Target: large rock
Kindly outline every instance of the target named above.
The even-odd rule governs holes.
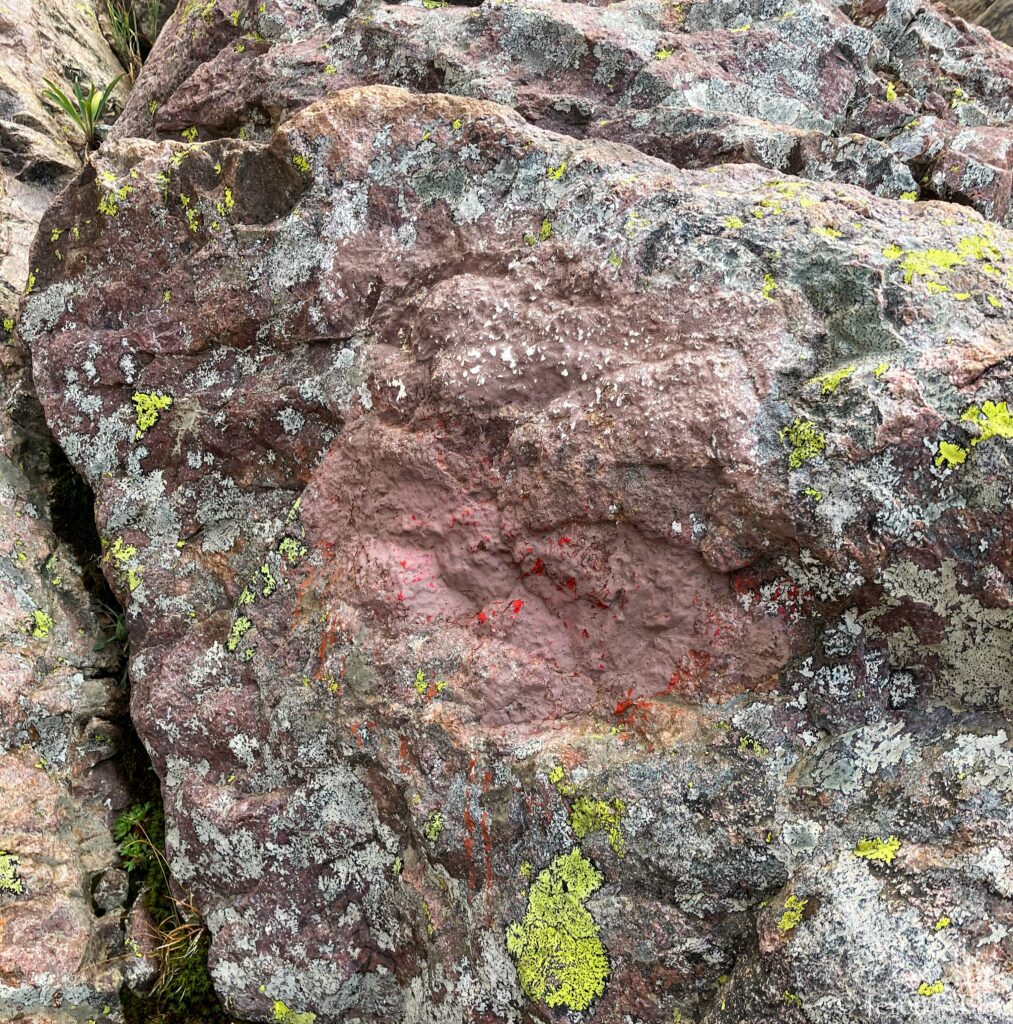
[[[1013,4],[1008,0],[952,0],[950,6],[962,17],[986,28],[998,39],[1009,45],[1013,45]]]
[[[270,5],[178,10],[111,142],[46,217],[33,258],[40,271],[21,315],[46,413],[64,450],[93,486],[108,578],[130,613],[134,717],[164,783],[171,866],[212,927],[212,975],[231,1012],[255,1021],[522,1021],[581,1011],[596,1021],[961,1021],[1008,1020],[1013,843],[1009,824],[1012,669],[1011,233],[969,206],[877,197],[889,182],[805,180],[745,162],[682,170],[624,144],[562,135],[548,95],[593,94],[589,52],[625,27],[631,79],[616,55],[615,92],[654,94],[644,124],[680,117],[669,75],[693,59],[693,37],[659,34],[660,7],[490,4],[479,9],[372,6],[369,11]],[[1009,113],[1009,70],[997,46],[932,11],[893,5],[862,30],[831,8],[757,22],[729,14],[698,28],[701,51],[757,38],[821,40],[841,71],[793,106],[800,130],[838,138],[844,124],[893,125],[891,102],[870,95],[877,68],[905,68],[908,117],[940,95],[927,41],[956,32],[967,106],[936,103],[939,132],[1002,127]],[[356,76],[459,90],[457,95],[347,86]],[[410,58],[426,38],[443,78],[415,78]],[[466,37],[474,42],[471,87],[447,54]],[[717,19],[721,7],[685,6],[684,19]],[[52,229],[68,232],[59,261],[43,241]],[[205,142],[158,138],[189,123]],[[662,37],[686,58],[653,61]],[[768,95],[755,63],[736,73]],[[524,111],[462,94],[492,91]],[[779,57],[794,72],[802,46]],[[756,130],[783,135],[775,116]]]
[[[121,70],[99,30],[95,4],[11,1],[0,15],[0,88],[3,96],[0,123],[0,315],[3,321],[3,404],[0,410],[0,515],[5,523],[0,548],[0,1020],[41,1022],[119,1021],[126,884],[110,831],[111,815],[129,799],[117,756],[130,735],[119,649],[106,641],[113,627],[113,612],[102,610],[87,538],[94,533],[86,496],[52,442],[32,389],[26,352],[17,339],[14,318],[21,294],[32,287],[28,252],[40,218],[58,189],[76,176],[81,165],[64,120],[40,100],[43,76],[107,82]]]
[[[201,139],[229,135],[264,138],[292,111],[355,83],[387,83],[423,92],[447,92],[509,104],[532,123],[579,137],[595,136],[628,143],[682,167],[704,167],[723,162],[755,162],[781,173],[857,184],[882,196],[937,198],[972,206],[998,222],[1011,223],[1013,52],[984,32],[916,0],[872,0],[841,6],[817,0],[794,3],[753,0],[746,4],[634,0],[606,5],[562,2],[463,4],[235,0],[231,3],[184,4],[166,29],[115,132],[121,137],[176,138],[195,131]]]

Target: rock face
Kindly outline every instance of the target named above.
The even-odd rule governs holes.
[[[38,280],[20,315],[45,413],[64,451],[94,488],[107,578],[129,612],[133,716],[163,782],[173,875],[194,896],[212,931],[212,976],[231,1014],[256,1021],[492,1022],[566,1019],[606,1022],[1006,1022],[1011,1010],[1013,603],[1012,237],[1009,222],[1010,51],[939,11],[902,3],[866,8],[627,4],[313,5],[284,3],[181,6],[158,43],[114,135],[46,216],[32,258]]]
[[[1008,45],[1013,45],[1013,7],[1008,0],[970,0],[966,2],[955,0],[950,5],[960,16],[986,28],[997,38]]]
[[[41,216],[57,190],[77,174],[81,165],[58,120],[39,98],[43,77],[77,76],[103,83],[120,71],[98,28],[93,4],[13,1],[0,14],[2,112],[0,121],[0,311],[3,321],[3,407],[0,411],[0,513],[5,524],[0,549],[0,1020],[58,1022],[119,1019],[123,942],[121,922],[127,887],[109,828],[112,813],[127,800],[117,756],[121,748],[127,696],[116,647],[104,641],[113,621],[97,603],[94,574],[85,564],[91,525],[86,497],[82,508],[73,473],[53,445],[32,390],[27,355],[13,329],[18,300],[30,283],[29,247]]]

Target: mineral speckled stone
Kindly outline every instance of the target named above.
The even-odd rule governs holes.
[[[1013,1012],[1013,748],[1013,233],[1010,229],[1012,51],[943,9],[901,0],[885,3],[383,3],[223,0],[178,6],[110,138],[46,213],[31,258],[36,278],[18,319],[45,416],[66,456],[92,487],[105,577],[127,613],[132,717],[163,785],[169,867],[211,930],[210,975],[231,1020],[296,1024],[580,1024],[880,1024],[1005,1024]]]

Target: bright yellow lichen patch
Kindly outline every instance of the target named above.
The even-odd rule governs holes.
[[[18,875],[17,869],[19,864],[19,857],[5,852],[0,852],[0,892],[12,895],[20,895],[24,893],[24,886]]]
[[[778,923],[778,929],[783,932],[787,932],[793,929],[801,922],[805,908],[809,900],[801,899],[792,894],[785,900],[784,911]]]
[[[941,467],[945,465],[948,468],[953,468],[964,463],[969,452],[961,446],[945,441],[941,441],[939,445],[939,449],[934,461],[937,467]]]
[[[133,545],[126,545],[119,536],[109,548],[105,556],[107,560],[112,560],[116,565],[121,575],[125,578],[131,593],[137,589],[141,581],[140,572],[135,568],[137,551]]]
[[[310,1011],[302,1012],[297,1012],[291,1009],[282,1001],[276,1000],[273,1007],[273,1020],[279,1024],[312,1024],[316,1019],[316,1015]]]
[[[556,857],[548,867],[540,872],[529,890],[527,908],[522,920],[509,925],[506,934],[507,947],[516,962],[521,987],[527,997],[553,1008],[561,1006],[574,1011],[585,1011],[603,992],[610,973],[610,965],[595,922],[584,903],[602,885],[602,876],[576,847],[570,853]]]
[[[894,859],[901,846],[899,839],[892,835],[886,840],[879,838],[866,839],[859,842],[853,850],[854,856],[873,861],[881,861],[889,865]]]
[[[619,858],[624,856],[625,845],[621,822],[626,810],[626,805],[621,799],[615,799],[611,803],[582,796],[576,799],[571,810],[569,821],[572,829],[579,839],[584,839],[589,833],[604,832],[612,849]]]
[[[975,423],[979,428],[981,433],[970,441],[972,446],[995,438],[1013,439],[1013,418],[1005,401],[999,402],[985,401],[981,407],[971,405],[962,416],[960,420]]]
[[[797,417],[792,423],[785,426],[779,432],[780,439],[787,442],[791,448],[788,457],[788,464],[789,470],[797,470],[806,462],[819,456],[824,450],[826,446],[825,435],[818,431],[813,423]]]
[[[44,611],[36,609],[32,614],[33,622],[31,632],[33,637],[40,639],[48,638],[54,623],[53,619]]]
[[[938,979],[931,984],[924,982],[921,983],[917,991],[920,996],[929,997],[940,994],[944,991],[945,987],[942,979]]]
[[[136,423],[135,440],[140,438],[157,423],[161,411],[166,410],[172,406],[173,400],[171,396],[156,391],[147,393],[143,392],[135,392],[132,399],[136,412]]]
[[[813,378],[809,383],[814,384],[820,384],[822,395],[827,395],[836,392],[840,385],[852,376],[857,370],[857,366],[852,365],[842,369],[826,373]]]

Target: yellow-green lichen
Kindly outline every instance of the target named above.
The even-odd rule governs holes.
[[[136,413],[136,422],[135,439],[139,439],[158,422],[161,412],[173,406],[173,400],[171,396],[158,391],[152,392],[135,392],[132,397]]]
[[[266,563],[260,566],[259,571],[263,581],[263,586],[261,590],[262,595],[266,598],[271,596],[277,588],[277,581],[271,571],[270,567]]]
[[[750,752],[759,757],[765,757],[769,753],[769,749],[761,744],[759,741],[752,737],[744,735],[739,738],[738,749],[742,752]]]
[[[854,856],[872,861],[880,861],[890,865],[894,859],[901,846],[901,841],[891,834],[886,841],[880,838],[865,839],[860,841],[853,850]]]
[[[802,921],[804,910],[808,904],[808,900],[799,898],[793,894],[787,897],[784,906],[784,910],[777,926],[781,932],[787,932],[793,929]]]
[[[1013,439],[1013,417],[1005,401],[1000,402],[986,401],[980,406],[973,405],[967,409],[960,419],[964,422],[970,422],[978,426],[980,433],[970,441],[972,446],[988,441],[994,438]]]
[[[522,990],[528,998],[552,1008],[560,1007],[579,1012],[587,1010],[604,991],[611,968],[595,922],[584,902],[602,885],[602,876],[577,847],[569,853],[556,857],[548,868],[541,871],[529,889],[527,907],[523,919],[510,925],[506,933],[507,948],[515,960]]]
[[[310,170],[310,162],[303,154],[295,154],[292,158],[292,162],[301,173],[308,173]]]
[[[801,1008],[803,1004],[801,998],[796,994],[789,991],[785,990],[782,997],[785,1004]]]
[[[822,395],[827,395],[835,393],[842,383],[852,377],[857,370],[857,365],[851,365],[841,369],[823,374],[813,378],[809,383],[820,385]]]
[[[442,813],[438,811],[433,811],[427,816],[422,829],[424,835],[431,843],[435,844],[438,840],[444,829],[444,821]]]
[[[727,216],[723,222],[725,227],[730,230],[737,230],[744,227],[744,222],[739,217],[733,216]]]
[[[293,566],[299,563],[308,554],[308,550],[304,545],[294,538],[290,537],[284,537],[278,546],[278,551],[289,565]]]
[[[939,918],[939,919],[934,926],[934,930],[937,931],[943,930],[951,925],[951,920],[948,916],[944,915]]]
[[[36,609],[32,614],[33,621],[31,631],[33,637],[41,639],[48,638],[54,623],[53,619],[42,610]]]
[[[560,180],[565,173],[568,165],[565,161],[554,167],[550,165],[547,171],[547,177],[552,180]]]
[[[806,462],[819,456],[824,450],[826,446],[825,435],[819,431],[812,422],[797,417],[792,423],[785,426],[779,432],[780,439],[788,444],[791,450],[788,455],[788,464],[789,470],[797,470]]]
[[[622,819],[626,812],[626,805],[622,800],[616,799],[611,802],[581,796],[574,801],[569,818],[570,825],[577,837],[582,840],[591,833],[602,832],[606,835],[612,849],[619,858],[624,857],[625,843],[622,828]]]
[[[135,565],[137,552],[136,547],[124,543],[122,538],[118,536],[109,548],[105,556],[107,560],[112,560],[116,565],[121,575],[126,580],[130,592],[134,592],[141,583],[141,576]]]
[[[917,991],[918,995],[925,997],[931,997],[943,993],[946,988],[942,979],[938,979],[931,984],[924,982],[920,984]]]
[[[312,1024],[316,1019],[316,1014],[308,1011],[304,1012],[297,1012],[291,1009],[282,1001],[276,1000],[273,1006],[273,1020],[278,1024]]]
[[[764,277],[761,293],[764,298],[773,302],[773,296],[777,289],[777,284],[775,279],[771,273],[767,273]]]
[[[238,648],[244,636],[249,632],[253,625],[250,619],[245,616],[238,616],[235,620],[231,628],[226,644],[228,651],[235,652]]]
[[[563,765],[557,763],[547,774],[547,778],[561,796],[572,796],[575,792],[575,787],[566,778],[566,773]]]
[[[24,886],[18,874],[19,858],[12,854],[0,851],[0,894],[20,895],[24,894]]]
[[[942,467],[953,468],[964,463],[968,455],[968,451],[959,445],[944,441],[940,441],[938,449],[938,453],[934,459],[936,467]]]

